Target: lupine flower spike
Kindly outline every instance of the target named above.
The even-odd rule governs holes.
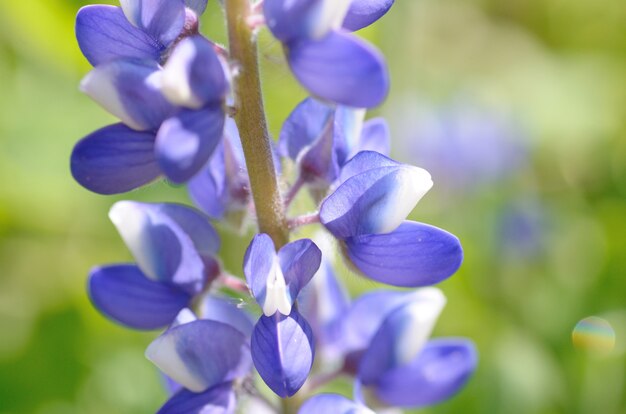
[[[440,228],[406,219],[434,184],[427,170],[390,159],[391,129],[383,118],[368,119],[366,109],[381,105],[389,91],[388,69],[381,53],[353,33],[381,18],[392,7],[393,0],[302,0],[223,0],[231,47],[228,52],[201,35],[199,21],[208,4],[205,0],[121,0],[120,6],[88,5],[77,12],[76,31],[79,47],[94,68],[83,79],[80,89],[120,121],[95,131],[78,142],[71,156],[71,172],[78,183],[97,194],[127,193],[163,177],[176,184],[188,184],[189,195],[199,210],[181,204],[117,201],[108,214],[132,256],[134,262],[94,267],[88,277],[88,293],[95,308],[114,322],[133,329],[162,331],[148,346],[145,355],[160,370],[170,395],[158,414],[232,414],[244,410],[292,413],[372,413],[383,407],[410,408],[437,404],[460,391],[475,369],[478,354],[469,339],[429,337],[446,302],[443,292],[432,286],[452,276],[462,264],[463,252],[458,238]],[[275,151],[266,131],[261,97],[242,86],[242,78],[259,80],[255,48],[256,32],[265,26],[281,43],[293,75],[311,95],[297,105],[283,124]],[[234,227],[242,239],[255,218],[260,228],[240,245],[248,247],[240,267],[227,270],[220,260],[220,238],[212,223],[222,232]],[[346,270],[386,284],[410,289],[373,291],[353,299],[341,281]],[[340,376],[353,378],[354,395],[316,394],[319,387]],[[307,189],[315,211],[300,216],[293,199]],[[320,228],[315,240],[293,237],[298,227],[313,224]]]

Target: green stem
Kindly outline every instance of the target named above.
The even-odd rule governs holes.
[[[265,116],[258,63],[256,39],[247,22],[251,9],[250,0],[226,0],[225,4],[229,41],[230,56],[239,69],[234,81],[235,95],[235,118],[241,138],[260,231],[269,235],[272,239],[277,249],[288,242],[288,230],[283,201],[279,191],[277,177],[273,161],[270,137]]]

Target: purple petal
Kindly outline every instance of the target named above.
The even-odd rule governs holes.
[[[167,213],[167,208],[157,204],[150,204],[127,201],[121,201],[114,204],[109,213],[109,217],[118,230],[142,271],[152,279],[174,284],[191,294],[199,293],[203,288],[207,277],[207,267],[191,235],[186,233],[183,227]],[[206,223],[203,232],[200,228],[192,235],[196,237],[203,234],[214,236]],[[205,251],[211,248],[200,245]]]
[[[156,130],[166,118],[174,112],[174,108],[163,96],[154,80],[156,76],[160,75],[160,68],[156,62],[125,59],[110,62],[97,66],[83,79],[80,86],[82,91],[88,95],[109,112],[118,118],[129,127],[138,130]]]
[[[280,132],[279,143],[279,148],[282,155],[287,156],[294,160],[296,160],[303,149],[308,146],[320,136],[325,126],[330,119],[334,112],[333,108],[313,98],[307,98],[296,106],[285,121]]]
[[[382,154],[383,155],[388,156],[390,151],[390,132],[386,121],[382,118],[374,118],[365,122],[356,152],[363,151],[370,151]]]
[[[163,92],[172,103],[192,109],[199,109],[208,104],[218,104],[223,100],[228,88],[224,65],[216,53],[213,44],[200,35],[186,38],[177,44],[164,67],[162,83]]]
[[[386,317],[365,351],[359,364],[358,375],[359,380],[365,385],[370,385],[378,381],[380,376],[399,367],[410,363],[420,352],[428,339],[437,320],[446,302],[445,297],[439,289],[433,288],[424,288],[412,293],[410,299],[391,311]]]
[[[267,294],[267,281],[276,273],[277,261],[275,247],[273,241],[267,234],[262,233],[255,236],[248,247],[244,257],[244,273],[249,287],[257,302],[263,308]],[[285,286],[285,294],[289,293]],[[288,298],[288,302],[292,303],[291,298]]]
[[[311,239],[301,239],[296,241],[289,243],[281,248],[278,253],[279,264],[290,292],[291,298],[296,298],[301,290],[306,286],[318,270],[320,266],[322,255],[321,251]]]
[[[274,393],[283,398],[294,395],[304,383],[311,369],[314,357],[314,348],[311,328],[303,317],[294,309],[289,316],[277,314],[271,317],[261,316],[255,327],[252,338],[252,357],[255,366],[261,377]]]
[[[357,175],[377,168],[392,167],[400,167],[402,164],[377,152],[371,151],[362,151],[357,154],[347,163],[342,168],[341,174],[336,184],[340,184],[344,182],[348,179]]]
[[[348,30],[355,31],[370,25],[379,19],[390,9],[394,2],[394,0],[353,0],[343,23],[343,27]]]
[[[314,396],[306,401],[301,407],[298,412],[298,414],[318,414],[322,413],[343,414],[374,414],[371,410],[343,396],[336,394],[320,394]]]
[[[78,43],[82,52],[89,62],[94,66],[121,58],[134,58],[158,61],[165,46],[156,43],[148,34],[130,24],[126,18],[121,8],[107,5],[89,5],[80,9],[77,15],[75,30]]]
[[[192,392],[202,392],[213,386],[240,378],[246,375],[251,368],[250,351],[246,337],[235,328],[223,323],[207,320],[198,320],[169,329],[149,345],[146,351],[146,357],[156,365],[165,374]]]
[[[311,16],[324,0],[298,0],[287,2],[283,0],[266,0],[263,5],[263,9],[266,22],[269,29],[276,38],[282,41],[287,41],[298,38],[309,36],[312,22]]]
[[[185,0],[185,6],[194,11],[198,16],[204,13],[205,10],[207,6],[208,0]]]
[[[171,43],[178,37],[182,30],[185,22],[185,6],[183,0],[120,0],[121,5],[125,15],[132,24],[146,33],[159,42],[162,46],[167,46]]]
[[[336,179],[339,174],[339,164],[335,149],[335,140],[333,136],[333,126],[331,118],[318,138],[301,152],[298,161],[300,172],[300,176],[306,183],[315,188],[326,188]]]
[[[234,414],[236,406],[235,394],[231,383],[225,383],[215,386],[201,393],[195,393],[185,389],[181,390],[166,402],[159,410],[156,414]]]
[[[94,268],[90,273],[88,288],[90,298],[95,307],[106,316],[119,323],[135,329],[147,330],[163,328],[172,322],[180,310],[189,304],[191,297],[174,286],[150,280],[135,265],[114,265]]]
[[[254,325],[250,316],[233,303],[233,299],[229,299],[222,297],[207,295],[202,301],[200,307],[199,314],[202,319],[211,320],[224,323],[234,327],[247,337],[251,337]]]
[[[315,275],[311,283],[304,288],[298,297],[299,309],[303,316],[308,320],[312,327],[318,344],[324,344],[324,351],[338,345],[342,348],[343,344],[338,344],[341,339],[343,331],[342,322],[349,310],[349,297],[345,289],[337,279],[330,264],[327,260],[323,260],[319,270]]]
[[[79,141],[73,150],[71,157],[71,171],[75,180],[84,187],[91,191],[102,194],[115,194],[129,191],[149,183],[159,177],[161,172],[154,156],[154,143],[155,137],[152,133],[135,131],[122,124],[116,124],[98,130]]]
[[[164,214],[175,222],[180,228],[192,241],[196,250],[203,256],[211,257],[217,255],[220,245],[220,241],[218,233],[210,223],[207,217],[194,209],[184,205],[168,203],[162,204],[153,204],[152,206],[156,214]]]
[[[449,277],[457,271],[463,259],[463,252],[460,242],[454,235],[430,225],[410,221],[406,221],[391,233],[385,234],[357,236],[346,240],[348,255],[352,263],[366,276],[378,281],[396,286],[409,287],[415,287],[431,285],[438,283]]]
[[[335,237],[342,239],[359,235],[384,233],[391,232],[399,226],[423,196],[433,186],[430,174],[423,169],[405,164],[397,164],[393,166],[374,168],[359,173],[345,180],[320,206],[320,219],[322,223]],[[359,153],[345,167],[349,171],[354,168],[349,164],[359,165],[363,154],[363,158],[370,158],[367,153]],[[343,170],[340,179],[347,173]]]
[[[315,41],[305,41],[294,43],[289,45],[287,56],[291,68],[299,82],[314,95],[329,101],[349,106],[361,108],[370,108],[380,105],[387,95],[389,88],[389,80],[387,68],[383,58],[379,51],[364,41],[350,34],[339,32],[331,32],[322,39]]]
[[[365,114],[365,109],[360,109],[352,108],[344,106],[338,106],[335,114],[334,135],[335,147],[335,151],[339,165],[343,166],[349,158],[351,158],[357,151],[363,127],[363,121]]]
[[[386,374],[380,378],[376,385],[375,391],[378,398],[390,405],[402,407],[421,407],[438,403],[449,398],[462,389],[476,368],[477,362],[477,353],[475,347],[471,341],[464,339],[446,339],[433,340],[427,343],[424,349],[411,363]]]
[[[359,297],[352,305],[343,318],[342,343],[347,352],[358,352],[366,349],[369,345],[387,316],[394,310],[412,301],[415,294],[414,292],[383,290],[377,290],[365,294]]]
[[[175,183],[183,183],[195,175],[207,162],[222,136],[224,124],[224,114],[220,105],[197,110],[183,110],[177,115],[166,120],[158,131],[156,142],[156,155],[159,163],[166,176]]]

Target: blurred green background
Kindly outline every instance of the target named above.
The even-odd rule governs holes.
[[[434,335],[468,336],[478,344],[481,361],[473,380],[456,398],[420,413],[626,413],[626,112],[626,5],[623,0],[400,0],[382,21],[362,33],[388,56],[393,86],[388,101],[376,112],[387,117],[392,128],[394,156],[430,168],[436,185],[411,215],[459,235],[467,256],[459,273],[441,285],[449,300]],[[4,177],[0,190],[0,414],[154,413],[166,398],[155,370],[142,353],[155,334],[131,332],[111,323],[92,310],[85,292],[86,275],[91,265],[131,260],[129,254],[106,217],[109,206],[120,198],[188,202],[185,190],[161,182],[119,198],[94,195],[75,184],[69,173],[69,155],[77,139],[114,120],[78,90],[78,82],[89,69],[73,38],[73,19],[78,8],[88,2],[76,0],[0,1],[0,171]],[[279,46],[264,33],[260,38],[267,107],[272,132],[276,134],[288,113],[305,94],[293,81],[281,57]],[[617,333],[614,350],[600,354],[572,345],[572,331],[578,321],[592,314],[606,319]],[[217,41],[225,40],[218,3],[212,0],[203,20],[203,31]],[[231,271],[238,272],[243,251],[235,236],[224,231],[224,262]],[[376,284],[348,275],[347,279],[354,292],[372,289]]]

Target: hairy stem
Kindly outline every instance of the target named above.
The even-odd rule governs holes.
[[[230,56],[239,69],[234,81],[235,95],[235,118],[241,138],[260,231],[269,235],[278,249],[288,242],[288,230],[282,198],[278,188],[277,177],[273,162],[270,137],[268,132],[264,109],[258,63],[256,39],[247,22],[251,12],[250,0],[226,0],[225,3],[229,41]]]

